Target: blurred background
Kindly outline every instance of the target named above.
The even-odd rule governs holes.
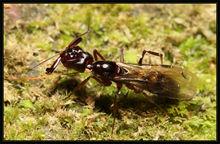
[[[4,4],[4,128],[4,139],[10,140],[49,139],[70,140],[83,139],[110,139],[183,140],[216,140],[216,5],[208,4],[139,4]],[[102,86],[94,80],[90,80],[80,92],[73,91],[74,87],[81,81],[88,77],[90,73],[78,73],[72,70],[68,70],[60,64],[54,73],[48,76],[44,75],[46,67],[50,66],[55,59],[49,61],[27,73],[28,69],[61,51],[78,35],[86,32],[89,26],[91,32],[82,37],[83,41],[78,45],[90,53],[96,48],[107,60],[119,61],[121,47],[125,50],[125,62],[137,63],[144,49],[151,50],[164,54],[164,63],[177,65],[185,67],[197,75],[199,81],[197,94],[193,100],[165,106],[165,113],[154,107],[149,107],[142,94],[137,94],[123,87],[121,96],[118,101],[120,115],[116,120],[115,133],[111,136],[111,129],[113,118],[111,111],[111,106],[116,89],[114,85],[107,87]],[[160,63],[159,58],[151,57],[152,63]],[[146,57],[145,63],[149,62]]]

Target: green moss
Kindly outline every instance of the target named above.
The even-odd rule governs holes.
[[[120,4],[53,4],[27,5],[19,5],[21,11],[19,21],[5,11],[4,15],[7,16],[4,37],[4,73],[8,76],[3,80],[8,82],[4,87],[4,92],[12,101],[5,99],[4,112],[4,139],[11,140],[44,140],[48,139],[71,140],[107,140],[111,139],[124,140],[141,140],[216,140],[216,39],[208,39],[207,34],[214,38],[216,34],[216,20],[214,15],[208,15],[216,10],[214,5],[142,5]],[[26,77],[16,81],[10,79],[20,75],[17,73],[39,61],[54,55],[54,50],[63,50],[77,35],[85,32],[89,26],[91,31],[82,37],[83,41],[79,45],[82,49],[91,53],[96,49],[108,60],[119,62],[120,58],[120,49],[124,48],[124,58],[126,63],[137,63],[144,49],[165,53],[165,65],[171,61],[181,64],[198,76],[198,91],[193,99],[189,101],[183,101],[173,104],[161,104],[163,111],[148,102],[145,96],[123,87],[118,98],[119,113],[115,122],[114,133],[111,134],[113,119],[112,106],[114,97],[117,90],[115,83],[106,88],[92,78],[79,92],[72,90],[78,82],[88,77],[91,73],[87,72],[79,74],[67,70],[60,64],[52,75],[41,76],[45,73],[45,68],[50,66],[55,58],[34,69],[39,75],[40,79],[32,80],[24,80],[30,76],[23,72],[22,76]],[[157,57],[152,56],[152,60],[156,61]],[[60,75],[64,77],[56,81]],[[13,91],[7,92],[13,88]]]
[[[27,109],[33,109],[34,107],[33,103],[29,100],[23,100],[19,103],[19,107]]]
[[[4,118],[5,123],[13,123],[18,119],[19,113],[19,109],[14,107],[5,107],[4,110],[4,116],[5,120]]]

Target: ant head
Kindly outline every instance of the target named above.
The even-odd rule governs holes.
[[[92,55],[87,52],[84,52],[79,46],[75,46],[77,47],[66,49],[68,50],[63,51],[60,55],[62,64],[66,67],[69,68],[71,68],[79,72],[84,72],[86,68],[86,67],[88,64],[92,64],[93,63],[93,59]]]
[[[51,74],[55,69],[59,63],[61,61],[65,67],[70,68],[72,68],[80,72],[84,72],[87,65],[88,64],[92,64],[93,60],[93,58],[89,53],[85,52],[78,46],[77,46],[82,40],[81,36],[82,36],[89,32],[89,27],[88,30],[84,33],[79,36],[70,43],[62,53],[61,51],[60,57],[58,57],[51,67],[46,69],[46,74]]]

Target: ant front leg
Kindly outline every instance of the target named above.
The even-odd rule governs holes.
[[[85,80],[84,80],[76,87],[75,88],[76,91],[80,90],[82,86],[83,86],[88,82],[91,77],[92,79],[92,76],[87,77]]]
[[[95,49],[94,51],[93,49],[93,55],[96,62],[98,59],[98,55],[104,62],[105,60],[105,58]]]
[[[138,65],[142,65],[142,62],[144,57],[146,53],[157,56],[159,56],[161,61],[161,66],[163,63],[163,55],[160,53],[155,52],[151,51],[147,51],[145,49],[142,53],[142,56],[139,60]]]
[[[92,78],[99,82],[100,83],[105,86],[109,86],[113,83],[111,81],[99,78],[98,78],[94,76]]]
[[[55,61],[50,68],[46,68],[46,74],[50,74],[55,70],[59,63],[61,59],[61,57],[58,57]]]
[[[81,87],[85,85],[89,80],[91,78],[95,79],[97,81],[105,86],[110,86],[112,84],[111,81],[100,79],[94,76],[90,76],[88,77],[79,84],[75,89],[76,91],[81,89]]]

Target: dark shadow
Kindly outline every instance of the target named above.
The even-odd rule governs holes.
[[[52,96],[57,90],[61,93],[65,91],[74,94],[77,98],[73,100],[83,105],[87,105],[86,102],[87,95],[94,96],[95,106],[95,107],[98,111],[107,113],[108,114],[112,114],[113,112],[113,104],[114,96],[106,95],[102,95],[98,97],[95,98],[96,94],[97,93],[86,88],[86,85],[80,89],[81,90],[75,91],[74,89],[81,81],[77,79],[72,78],[70,79],[61,79],[56,82],[55,83],[49,92],[48,91],[49,96]],[[178,104],[178,100],[174,100],[165,98],[160,96],[151,96],[151,101],[152,99],[153,103],[149,101],[147,96],[141,94],[137,94],[131,91],[129,95],[128,96],[124,95],[120,95],[117,100],[117,105],[120,110],[128,110],[132,111],[137,114],[141,114],[147,112],[158,110],[159,112],[162,108],[165,112],[170,105],[176,105]],[[121,117],[118,111],[116,113],[116,117],[119,118]],[[71,100],[71,97],[67,98]],[[159,106],[160,108],[157,107]]]
[[[71,94],[73,94],[77,96],[77,101],[79,101],[83,103],[84,101],[85,103],[86,94],[87,96],[86,87],[83,87],[79,90],[77,91],[73,89],[77,88],[75,87],[79,85],[81,81],[79,79],[75,78],[58,78],[58,79],[54,81],[49,91],[47,92],[48,96],[51,96],[57,92],[61,93],[61,94],[65,92],[65,90],[68,94],[69,92],[70,97],[69,97],[71,100]]]
[[[141,94],[136,94],[133,92],[131,92],[130,96],[120,96],[117,100],[117,105],[120,110],[130,110],[136,113],[137,114],[141,114],[144,112],[148,112],[156,110],[160,111],[161,109],[165,110],[162,112],[165,112],[167,108],[171,106],[172,105],[177,105],[179,101],[171,99],[158,97],[156,96],[151,99],[153,102],[153,103],[149,101],[147,97]],[[102,95],[98,98],[96,98],[95,103],[95,107],[101,111],[105,112],[106,113],[111,114],[113,111],[112,107],[114,96],[104,95]],[[158,107],[159,105],[159,109]]]

